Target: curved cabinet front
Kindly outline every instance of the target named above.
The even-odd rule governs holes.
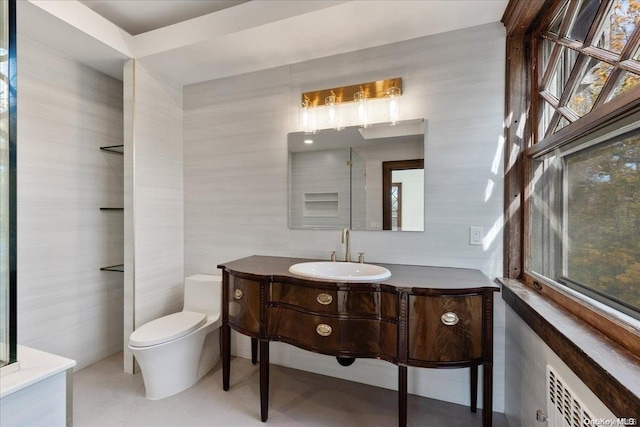
[[[287,258],[255,256],[220,265],[223,274],[223,320],[221,342],[223,369],[223,388],[228,391],[230,370],[230,329],[252,337],[252,362],[257,362],[258,340],[260,345],[260,374],[261,418],[266,422],[268,411],[269,364],[269,341],[282,341],[313,352],[349,358],[379,358],[398,365],[399,426],[406,426],[407,396],[407,366],[438,368],[470,367],[471,371],[471,411],[476,412],[478,366],[483,365],[483,427],[490,427],[492,422],[492,340],[493,292],[500,289],[479,272],[474,270],[384,265],[392,271],[392,278],[382,283],[336,283],[307,280],[288,274],[288,267],[296,262],[309,261]]]
[[[397,324],[378,320],[356,319],[310,314],[291,309],[275,307],[268,307],[267,312],[267,333],[269,339],[287,342],[301,348],[320,353],[338,356],[380,358],[387,360],[395,360],[397,349]]]
[[[427,296],[409,295],[409,318],[408,355],[411,365],[429,367],[448,366],[466,366],[481,364],[483,355],[482,340],[482,294],[466,296],[449,295]]]
[[[261,310],[260,297],[260,282],[230,275],[227,284],[228,290],[227,295],[228,307],[228,323],[237,331],[253,337],[259,337],[260,331],[260,314]]]

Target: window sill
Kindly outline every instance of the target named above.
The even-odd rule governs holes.
[[[496,281],[503,286],[502,298],[546,343],[613,413],[621,417],[631,417],[640,415],[640,359],[548,298],[541,295],[518,280],[501,278]]]

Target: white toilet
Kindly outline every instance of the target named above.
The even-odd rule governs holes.
[[[141,369],[147,398],[154,400],[165,398],[178,393],[192,386],[210,370],[220,359],[219,336],[219,329],[221,325],[221,278],[217,276],[199,274],[185,278],[184,291],[184,304],[183,311],[165,316],[145,324],[137,329],[130,335],[129,346]]]

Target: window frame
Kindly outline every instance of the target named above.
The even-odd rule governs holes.
[[[519,280],[540,294],[550,299],[591,326],[597,329],[636,356],[640,356],[640,329],[588,298],[578,297],[571,289],[564,289],[551,281],[531,271],[529,264],[531,256],[529,226],[531,222],[529,178],[532,174],[533,158],[554,150],[559,146],[573,142],[588,135],[599,136],[614,128],[626,127],[640,116],[640,86],[630,89],[596,108],[554,133],[544,138],[539,135],[538,123],[542,116],[540,90],[539,61],[542,54],[541,39],[543,33],[567,3],[569,8],[578,3],[572,0],[555,0],[551,2],[536,0],[525,2],[511,0],[502,19],[507,31],[507,47],[505,110],[505,174],[504,277]],[[600,33],[599,25],[592,25],[586,39]],[[637,46],[640,41],[640,30],[636,27],[633,41]],[[606,6],[600,6],[596,19],[606,11]],[[627,48],[634,55],[637,50],[632,46]],[[602,0],[609,5],[611,0]]]
[[[0,360],[0,368],[13,371],[17,366],[17,236],[17,187],[16,182],[17,172],[17,65],[16,48],[17,44],[16,21],[16,0],[6,0],[8,44],[7,62],[8,110],[8,166],[8,196],[8,252],[8,286],[7,305],[8,343],[2,343],[8,347],[8,360]]]

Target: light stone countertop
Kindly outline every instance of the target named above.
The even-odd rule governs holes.
[[[75,360],[70,359],[27,347],[18,345],[17,349],[19,368],[17,371],[0,377],[0,398],[3,398],[36,383],[68,369],[73,368],[76,364]]]

